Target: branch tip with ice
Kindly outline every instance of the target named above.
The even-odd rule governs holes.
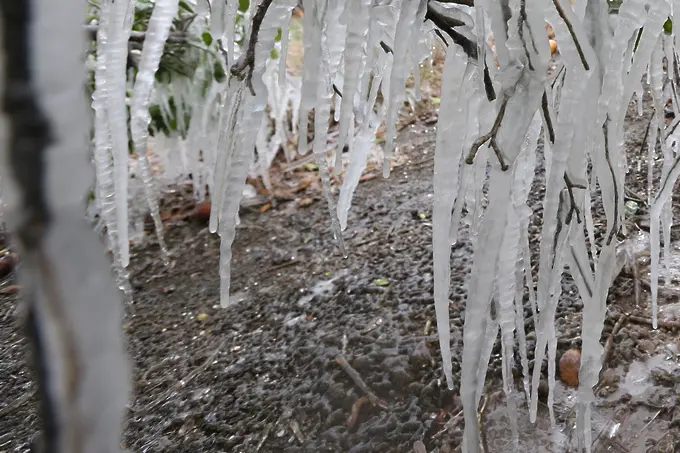
[[[604,139],[605,156],[612,179],[612,185],[614,193],[614,223],[607,239],[606,244],[609,245],[618,231],[618,206],[619,192],[617,180],[610,154],[608,136],[608,126],[610,118],[608,113],[602,127]]]
[[[581,45],[576,35],[573,25],[567,16],[559,1],[560,0],[553,0],[553,3],[559,15],[565,23],[570,34],[574,42],[576,49],[581,60],[583,66],[586,71],[590,71],[590,68]]]
[[[469,165],[473,164],[475,157],[481,146],[488,142],[496,155],[500,164],[502,171],[506,171],[509,167],[505,161],[496,138],[504,117],[505,113],[510,97],[508,94],[504,94],[496,119],[489,133],[483,135],[474,142],[466,159],[466,163]]]
[[[273,0],[262,0],[258,6],[252,20],[252,26],[247,48],[245,53],[240,56],[238,60],[234,63],[230,69],[231,75],[241,80],[245,81],[252,95],[255,96],[255,92],[252,83],[252,78],[255,62],[255,49],[257,42],[260,28],[267,11]]]
[[[576,202],[573,189],[577,188],[582,189],[586,189],[585,185],[573,183],[566,172],[565,172],[563,177],[568,191],[571,206],[567,214],[566,220],[566,224],[570,223],[573,215],[575,212],[577,221],[580,225],[581,222],[580,211]]]

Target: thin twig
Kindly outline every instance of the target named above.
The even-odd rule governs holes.
[[[573,191],[574,188],[580,188],[585,189],[586,187],[578,184],[574,184],[570,179],[566,171],[563,178],[567,188],[570,200],[570,208],[567,214],[566,220],[566,224],[570,223],[574,212],[576,215],[577,223],[581,223],[580,211],[576,202],[575,197]]]
[[[253,17],[251,31],[246,52],[234,63],[230,69],[230,73],[241,80],[245,79],[246,83],[249,88],[252,95],[255,96],[255,92],[252,83],[252,76],[255,64],[255,48],[258,40],[258,36],[260,28],[267,11],[273,0],[262,0],[260,4],[257,6],[256,11]]]
[[[619,317],[612,330],[605,344],[603,354],[602,362],[602,366],[600,374],[600,381],[604,373],[608,367],[608,363],[610,359],[614,349],[614,338],[625,324],[628,320],[628,314],[622,313]]]
[[[680,322],[674,321],[657,321],[657,327],[672,331],[680,329]],[[638,324],[646,325],[648,326],[652,326],[652,320],[644,317],[633,315],[628,315],[628,321]]]
[[[567,17],[565,12],[558,0],[553,0],[553,3],[558,13],[562,19],[564,21],[573,40],[577,51],[581,60],[583,66],[586,71],[589,71],[590,68],[580,43],[577,38],[575,31],[570,21]]]
[[[370,403],[370,399],[366,396],[360,396],[355,402],[352,406],[351,412],[346,424],[347,428],[351,430],[356,426],[360,413],[361,408],[365,403]]]
[[[481,136],[474,142],[466,159],[466,163],[470,165],[474,163],[474,160],[479,148],[487,142],[489,142],[499,161],[502,171],[506,171],[509,167],[505,162],[501,151],[497,142],[496,137],[502,123],[510,96],[506,93],[504,93],[498,113],[490,132]]]
[[[555,139],[555,133],[552,121],[550,116],[547,92],[545,89],[542,98],[542,102],[541,106],[547,129],[550,143],[554,145]]]
[[[602,127],[604,139],[605,156],[612,179],[612,184],[614,192],[614,223],[607,239],[606,244],[609,245],[617,233],[618,229],[618,207],[619,191],[616,176],[611,159],[610,154],[608,136],[608,126],[610,118],[608,113]]]
[[[484,427],[484,420],[485,412],[489,398],[487,395],[484,395],[481,407],[478,413],[478,422],[480,433],[481,441],[482,453],[488,453],[488,444]]]
[[[432,436],[432,440],[437,438],[444,434],[445,432],[453,427],[458,419],[460,419],[463,414],[463,410],[462,409],[456,414],[448,421],[446,423],[442,428],[441,430],[440,430]]]
[[[387,403],[381,400],[368,386],[363,380],[357,371],[350,365],[342,354],[338,354],[335,360],[351,379],[366,395],[369,399],[372,405],[384,408],[388,407]]]

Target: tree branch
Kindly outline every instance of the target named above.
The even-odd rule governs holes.
[[[571,22],[567,17],[565,12],[560,3],[559,0],[553,0],[553,3],[558,13],[562,19],[564,21],[573,40],[577,51],[581,60],[583,66],[586,71],[589,71],[589,65],[585,57],[585,55],[580,43],[577,38],[575,31]]]
[[[483,135],[474,142],[466,159],[466,163],[470,165],[474,163],[474,159],[480,147],[490,141],[490,145],[494,151],[499,161],[502,171],[506,171],[509,167],[505,162],[501,151],[496,139],[497,134],[501,126],[510,97],[508,94],[504,93],[501,101],[501,105],[494,123],[489,133]]]
[[[245,81],[254,97],[255,93],[252,83],[252,78],[255,62],[255,48],[258,40],[258,36],[260,28],[267,11],[273,0],[262,0],[257,8],[253,18],[251,31],[247,49],[231,67],[230,72],[233,76]]]

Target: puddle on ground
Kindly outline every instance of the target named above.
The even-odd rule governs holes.
[[[661,370],[671,374],[680,372],[676,345],[668,345],[667,352],[651,357],[645,361],[633,362],[626,371],[622,366],[612,371],[620,378],[618,390],[606,397],[597,398],[592,407],[592,453],[608,452],[635,453],[648,451],[651,446],[668,439],[668,421],[663,419],[664,406],[671,407],[675,388],[655,385],[653,375]],[[528,407],[523,395],[517,397],[517,409],[512,411],[512,417],[518,425],[518,451],[542,453],[568,453],[578,451],[576,424],[577,390],[565,387],[558,381],[555,388],[555,403],[554,408],[556,423],[554,429],[551,425],[548,409],[545,404],[539,404],[536,424],[530,423]],[[502,453],[515,450],[513,443],[512,429],[505,400],[501,397],[493,406],[486,409],[484,430],[486,441],[487,453]]]

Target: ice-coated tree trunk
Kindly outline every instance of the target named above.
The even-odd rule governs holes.
[[[33,362],[40,390],[43,431],[41,451],[57,453],[111,453],[120,451],[121,423],[129,391],[129,366],[126,360],[121,332],[121,296],[116,288],[104,246],[84,219],[85,195],[93,183],[93,172],[88,157],[89,118],[85,99],[83,58],[85,46],[82,24],[85,2],[81,0],[0,0],[0,22],[3,56],[1,60],[2,122],[0,129],[0,179],[8,223],[22,258],[20,273],[26,328],[33,347]]]

